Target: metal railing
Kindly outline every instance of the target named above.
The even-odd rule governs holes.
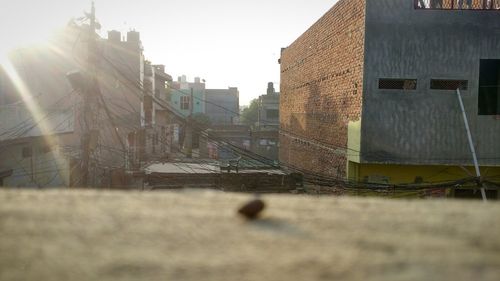
[[[423,9],[446,10],[495,10],[500,11],[500,0],[414,0],[414,5],[415,9]]]

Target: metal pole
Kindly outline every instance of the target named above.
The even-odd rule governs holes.
[[[190,112],[188,118],[187,117],[186,132],[185,138],[186,146],[186,155],[188,158],[192,158],[192,147],[193,129],[192,125],[193,119],[192,120],[193,116],[194,99],[193,88],[190,88],[190,93],[189,108]]]
[[[98,89],[98,82],[95,75],[96,51],[96,43],[95,32],[96,28],[95,5],[93,0],[92,3],[91,12],[89,17],[90,21],[88,37],[87,60],[87,72],[89,79],[83,97],[83,109],[84,129],[82,133],[81,145],[82,147],[82,186],[86,188],[89,184],[90,176],[90,161],[91,163],[90,155],[93,148],[90,147],[94,137],[98,136],[92,133],[97,121],[97,113],[98,109],[96,103],[96,89]],[[92,185],[94,182],[92,179]]]
[[[481,177],[480,171],[477,159],[475,148],[473,143],[472,136],[470,130],[466,113],[464,107],[460,92],[460,89],[459,91],[458,87],[456,91],[459,102],[463,117],[465,126],[467,133],[468,140],[471,152],[472,152],[473,159],[477,177],[480,179]],[[487,200],[485,190],[483,186],[481,186],[481,193],[483,201],[486,202]]]

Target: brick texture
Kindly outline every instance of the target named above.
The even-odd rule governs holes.
[[[365,0],[341,0],[281,54],[280,139],[280,161],[286,165],[310,172],[331,176],[346,177],[347,129],[349,121],[358,121],[361,117],[365,21]]]

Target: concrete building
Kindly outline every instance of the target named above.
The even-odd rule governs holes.
[[[99,173],[93,173],[94,178],[88,183],[95,186],[106,185],[107,177],[113,170],[139,169],[151,156],[160,157],[168,151],[161,140],[168,135],[167,131],[158,102],[165,102],[167,95],[165,84],[169,77],[161,66],[152,65],[145,61],[139,32],[129,31],[123,41],[120,32],[110,31],[106,40],[95,35],[98,52],[95,61],[95,72],[99,86],[96,92],[95,108],[91,110],[96,121],[91,124],[92,129],[91,138],[96,141],[92,149],[89,165]],[[56,104],[58,110],[69,111],[74,125],[71,132],[72,138],[64,138],[64,146],[74,152],[70,157],[79,163],[82,156],[82,141],[84,133],[82,97],[88,84],[86,77],[88,53],[88,27],[71,24],[50,40],[50,44],[40,47],[29,47],[17,50],[10,58],[15,74],[6,72],[1,75],[0,101],[10,104],[21,101],[22,96],[31,97],[37,108],[38,116],[31,112],[38,119],[50,114]],[[7,127],[23,126],[24,119],[9,120]],[[54,133],[49,130],[36,137],[45,137]],[[2,158],[0,164],[6,163]]]
[[[173,107],[183,115],[186,117],[190,114],[190,102],[191,90],[193,93],[193,114],[201,113],[207,115],[213,125],[230,125],[234,124],[238,115],[239,105],[239,93],[237,87],[230,87],[227,89],[207,89],[204,80],[202,81],[199,77],[195,77],[194,82],[189,82],[184,74],[183,76],[178,77],[178,80],[171,83],[170,96],[170,102]]]
[[[196,76],[194,82],[189,82],[184,74],[183,76],[178,77],[178,80],[171,83],[170,96],[170,103],[174,109],[185,117],[189,116],[191,112],[191,105],[193,114],[200,113],[205,113],[205,83],[200,81],[202,80]],[[191,101],[191,91],[193,95],[193,101]]]
[[[268,83],[267,94],[259,96],[258,101],[258,119],[256,124],[257,128],[262,129],[266,129],[279,130],[279,92],[276,92],[274,88],[274,84],[271,82]]]
[[[37,188],[50,186],[55,187],[69,186],[72,180],[78,180],[75,169],[77,152],[68,146],[74,139],[74,131],[73,112],[69,110],[64,110],[54,107],[44,119],[45,126],[41,126],[37,118],[32,118],[28,109],[21,103],[0,106],[0,186],[19,187],[32,187]],[[19,120],[24,120],[21,126],[17,126]],[[43,130],[47,130],[52,133],[48,135]]]
[[[240,157],[240,154],[234,149],[235,147],[240,148],[243,150],[251,150],[251,141],[252,143],[250,127],[243,125],[223,125],[221,126],[213,126],[200,136],[200,157],[221,160],[223,161]]]
[[[279,157],[279,92],[276,92],[273,82],[269,82],[265,95],[258,96],[258,106],[257,121],[252,128],[252,151],[270,160],[277,161]]]
[[[205,113],[210,118],[212,125],[232,125],[236,124],[237,119],[239,115],[239,93],[238,88],[234,87],[230,87],[227,89],[205,89],[205,106],[206,108]]]
[[[279,130],[274,130],[268,129],[266,130],[251,130],[251,151],[272,161],[279,161]]]
[[[460,88],[483,176],[497,181],[500,174],[500,39],[500,11],[489,1],[472,1],[473,6],[458,11],[454,1],[442,1],[440,6],[431,1],[404,0],[340,0],[320,19],[281,53],[280,142],[280,161],[311,172],[360,181],[393,183],[432,182],[460,179],[474,174],[472,158],[456,92]]]

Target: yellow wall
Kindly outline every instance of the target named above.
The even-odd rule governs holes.
[[[424,183],[431,183],[456,180],[472,176],[475,176],[475,169],[471,166],[465,167],[469,172],[469,174],[461,168],[457,166],[429,165],[396,165],[374,164],[361,164],[348,162],[349,180],[356,180],[362,182],[368,177],[368,181],[372,182],[381,183],[386,181],[391,184],[414,183],[417,176],[421,177]],[[500,183],[500,167],[481,167],[481,175],[487,180]]]
[[[359,163],[360,161],[361,139],[361,120],[357,120],[359,121],[350,121],[348,124],[348,142],[347,157],[348,161]],[[347,168],[350,169],[349,165]]]

